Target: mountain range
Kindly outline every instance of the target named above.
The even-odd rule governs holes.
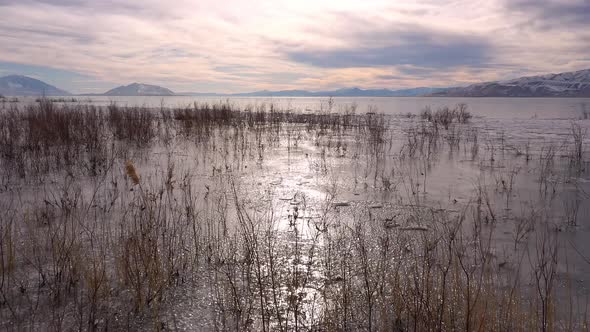
[[[287,90],[273,91],[265,90],[246,93],[224,94],[190,93],[192,92],[179,93],[176,95],[197,96],[221,96],[244,97],[331,97],[393,97],[418,96],[438,92],[444,90],[441,88],[417,88],[397,90],[381,89],[368,89],[366,90],[354,87],[356,88],[347,88],[335,90],[312,92],[314,91],[300,90]]]
[[[92,94],[102,96],[217,96],[240,97],[369,97],[397,97],[420,96],[459,97],[590,97],[590,69],[580,71],[524,77],[509,80],[488,82],[474,84],[464,87],[438,88],[430,88],[426,87],[396,90],[384,89],[372,89],[348,88],[325,91],[289,90],[273,91],[266,90],[246,93],[223,94],[217,93],[198,93],[194,92],[176,93],[164,87],[140,83],[134,83],[112,89],[102,94]],[[0,95],[11,96],[43,95],[52,96],[66,96],[72,94],[36,79],[18,75],[11,75],[0,78]]]
[[[428,94],[428,96],[461,97],[590,97],[590,69],[577,71],[543,75],[523,77],[511,80],[487,82],[475,84],[464,87],[449,88],[444,90]]]
[[[60,89],[36,79],[19,75],[8,75],[10,76],[0,77],[0,95],[9,96],[26,96],[31,95],[38,96],[42,95],[51,96],[65,96],[72,95],[68,92]]]
[[[109,96],[172,96],[176,94],[168,89],[160,86],[138,83],[133,83],[128,85],[115,88],[108,91],[102,95]]]

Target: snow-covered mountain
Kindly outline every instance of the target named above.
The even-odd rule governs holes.
[[[590,69],[578,71],[517,78],[512,80],[489,82],[475,84],[465,87],[461,87],[451,88],[430,94],[433,96],[468,97],[590,97]]]
[[[0,95],[9,96],[40,96],[44,95],[49,96],[65,96],[70,95],[70,93],[55,87],[39,80],[24,76],[18,75],[8,75],[10,76],[0,77]]]
[[[134,83],[126,86],[122,86],[109,90],[102,95],[111,96],[171,96],[176,95],[172,91],[166,88],[158,86],[139,83]]]

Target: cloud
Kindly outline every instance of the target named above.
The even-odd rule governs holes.
[[[406,65],[435,68],[444,68],[460,66],[478,66],[483,65],[490,61],[493,55],[493,47],[483,37],[456,34],[424,29],[420,26],[409,26],[402,29],[393,26],[391,30],[382,31],[364,32],[352,36],[352,45],[342,48],[337,48],[326,50],[314,48],[306,48],[302,50],[289,50],[285,52],[290,60],[320,67],[329,68],[374,67]]]
[[[377,75],[376,78],[380,80],[398,80],[403,78],[401,76],[391,75]]]
[[[528,22],[537,26],[543,29],[554,29],[554,28],[567,30],[575,26],[588,28],[590,21],[590,1],[584,0],[570,0],[566,1],[560,0],[509,0],[505,4],[509,11],[516,11],[530,18]]]
[[[46,29],[30,28],[17,28],[4,25],[0,25],[2,31],[0,34],[7,37],[14,36],[19,36],[28,37],[35,36],[43,38],[59,38],[68,39],[74,42],[82,44],[88,44],[92,42],[94,38],[90,35],[82,33],[60,29],[54,29],[50,28]]]
[[[575,70],[590,66],[590,34],[584,21],[588,14],[588,0],[569,0],[561,2],[546,0],[439,0],[396,1],[384,0],[298,0],[217,0],[176,0],[172,3],[155,0],[0,0],[0,12],[4,13],[0,25],[0,67],[11,72],[19,68],[25,72],[33,72],[50,82],[55,82],[55,71],[66,71],[73,74],[60,76],[58,85],[74,92],[107,88],[136,81],[163,85],[176,91],[235,92],[268,89],[307,89],[316,90],[350,86],[370,88],[387,88],[454,85],[485,80],[505,79],[518,75]],[[91,79],[76,80],[76,75]],[[16,65],[33,66],[31,70]]]

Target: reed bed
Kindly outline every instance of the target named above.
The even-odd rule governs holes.
[[[0,328],[7,330],[179,330],[175,308],[188,300],[177,293],[199,286],[207,301],[196,314],[209,330],[305,331],[544,330],[576,330],[588,328],[584,304],[562,310],[556,290],[560,242],[549,220],[550,211],[530,209],[514,220],[513,253],[507,258],[499,254],[494,243],[500,216],[511,200],[517,169],[498,176],[495,186],[477,182],[468,201],[446,205],[428,203],[428,176],[443,155],[465,153],[475,162],[488,162],[490,151],[479,147],[478,130],[470,126],[465,105],[403,121],[402,129],[391,124],[401,121],[378,113],[332,112],[332,107],[316,112],[280,110],[271,105],[239,109],[227,102],[212,105],[198,104],[175,109],[61,104],[44,99],[22,109],[10,105],[0,112]],[[324,189],[320,198],[297,190],[285,199],[271,184],[247,180],[255,168],[262,169],[278,153],[303,159]],[[339,200],[344,190],[334,164],[343,159],[353,167],[355,185],[370,187],[390,197],[383,205]],[[553,148],[545,148],[537,155],[540,192],[549,192],[563,182],[551,182],[556,173]],[[574,148],[569,156],[579,165],[584,157],[583,132],[572,126]],[[492,155],[508,149],[497,140]],[[502,205],[493,200],[495,194],[502,195]]]

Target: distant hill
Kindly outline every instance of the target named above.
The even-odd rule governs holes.
[[[590,97],[590,69],[580,71],[524,77],[509,80],[488,82],[474,84],[464,87],[440,88],[432,88],[424,87],[398,90],[347,88],[323,91],[289,90],[271,91],[267,90],[245,93],[224,94],[220,93],[202,93],[188,92],[176,94],[172,91],[166,88],[154,85],[135,83],[115,88],[98,95],[107,96],[172,96],[176,95],[193,96],[266,97],[402,97],[425,96],[454,97]],[[18,75],[0,77],[0,95],[9,96],[68,96],[70,93],[36,79]]]
[[[110,90],[104,93],[103,95],[108,96],[172,96],[176,94],[169,89],[162,87],[158,86],[139,83],[134,83],[125,86],[121,86]]]
[[[278,97],[309,97],[315,95],[311,92],[303,90],[283,90],[277,91],[261,90],[263,91],[258,91],[245,93],[241,93],[229,94],[229,96],[240,97],[271,97],[269,96]]]
[[[398,97],[419,96],[439,91],[441,90],[437,88],[417,88],[397,90],[381,89],[375,89],[365,90],[357,88],[348,88],[332,91],[317,92],[316,95],[321,96],[331,96],[354,97]]]
[[[68,92],[60,89],[39,80],[24,76],[16,75],[10,75],[0,78],[0,95],[9,96],[40,96],[44,95],[49,96],[65,96],[72,95]]]
[[[458,97],[590,97],[590,69],[580,71],[525,77],[510,80],[479,83],[463,87],[450,88],[429,94],[429,96]]]
[[[345,88],[343,89],[315,92],[304,90],[287,90],[273,91],[265,90],[246,93],[225,94],[209,93],[180,93],[177,95],[198,96],[221,96],[244,97],[331,97],[394,97],[415,96],[419,96],[436,92],[441,91],[441,88],[416,88],[399,90],[379,89],[369,89],[365,90],[357,88]]]

